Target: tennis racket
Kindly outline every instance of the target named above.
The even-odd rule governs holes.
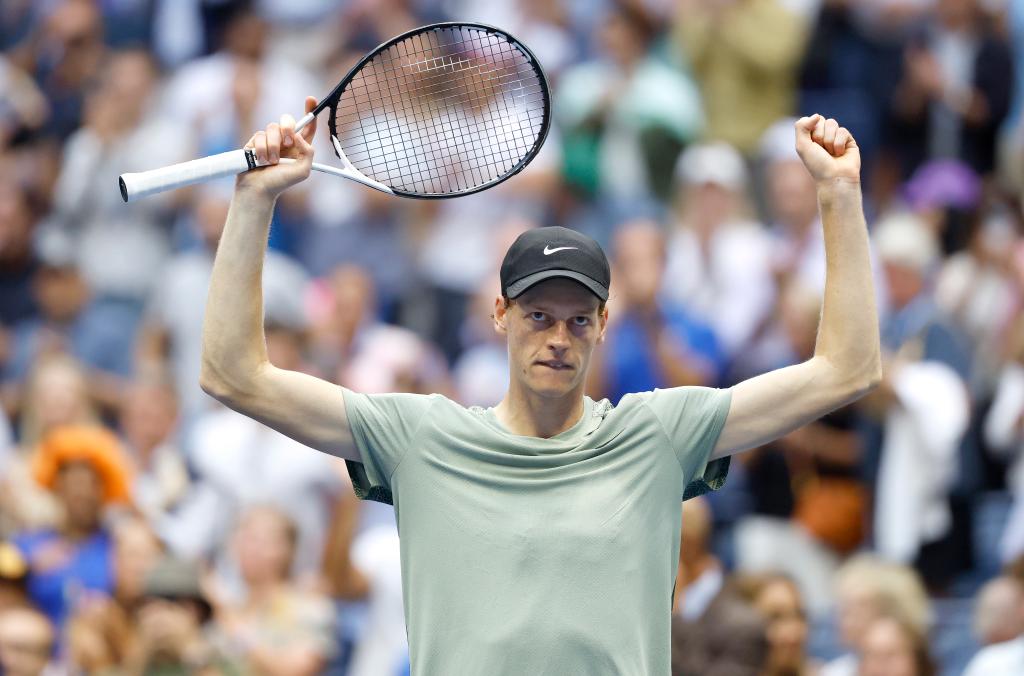
[[[536,155],[545,140],[550,124],[550,98],[545,76],[532,51],[508,33],[482,24],[449,22],[420,27],[387,41],[361,59],[324,100],[296,124],[297,132],[327,109],[330,138],[341,167],[313,162],[313,170],[348,178],[386,193],[413,198],[447,198],[474,193],[492,187],[521,171]],[[151,194],[243,172],[260,167],[253,149],[239,149],[150,171],[123,174],[118,178],[122,198],[127,203]]]

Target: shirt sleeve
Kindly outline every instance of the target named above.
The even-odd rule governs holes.
[[[688,386],[665,389],[656,389],[645,398],[646,405],[660,423],[670,443],[683,472],[685,486],[683,501],[723,487],[727,476],[731,457],[720,458],[709,462],[709,458],[715,446],[726,421],[731,401],[731,390],[705,387]]]
[[[433,401],[435,395],[423,395],[402,393],[369,395],[342,388],[345,403],[346,417],[362,462],[345,460],[355,493],[360,499],[373,500],[387,504],[393,504],[391,485],[392,475],[404,457],[414,439],[420,424]]]

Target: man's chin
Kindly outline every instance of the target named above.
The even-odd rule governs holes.
[[[534,394],[542,397],[555,399],[564,397],[572,393],[578,386],[576,379],[570,376],[566,376],[562,378],[552,378],[536,379],[529,383],[530,389]]]

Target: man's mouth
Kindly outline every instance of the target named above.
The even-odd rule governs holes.
[[[540,365],[545,366],[554,370],[570,370],[574,368],[573,366],[565,362],[556,360],[547,360],[535,362]]]

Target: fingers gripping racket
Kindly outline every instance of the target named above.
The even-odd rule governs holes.
[[[295,125],[298,132],[324,110],[329,110],[328,123],[331,141],[341,166],[312,163],[313,170],[341,176],[393,195],[421,198],[445,198],[473,193],[496,185],[522,170],[537,154],[546,137],[550,123],[549,91],[542,69],[530,50],[509,34],[487,25],[466,23],[441,23],[417,28],[380,45],[355,65],[333,91]],[[121,196],[127,202],[155,193],[258,168],[254,150],[240,149],[149,171],[119,176]]]

